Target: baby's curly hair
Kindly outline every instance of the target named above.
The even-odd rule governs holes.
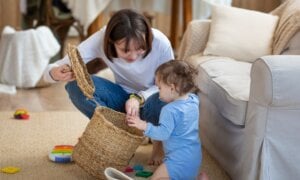
[[[189,92],[194,92],[198,91],[198,89],[195,85],[194,80],[194,78],[198,73],[199,72],[188,63],[184,61],[180,60],[172,60],[160,65],[156,70],[155,74],[158,80],[168,85],[174,84],[176,92],[178,92],[180,96]]]

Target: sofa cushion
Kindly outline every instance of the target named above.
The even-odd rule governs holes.
[[[221,114],[227,119],[228,119],[233,123],[237,125],[245,125],[246,109],[249,98],[250,84],[250,72],[252,63],[242,62],[231,59],[219,57],[219,58],[204,62],[198,65],[199,74],[196,80],[197,85],[200,89],[202,93],[206,95],[216,106]]]
[[[278,20],[278,16],[276,16],[260,12],[243,9],[225,6],[217,5],[213,7],[211,25],[209,37],[207,45],[204,51],[204,55],[216,55],[221,56],[230,57],[234,59],[243,61],[254,62],[258,58],[265,55],[272,55],[272,50],[273,36],[275,31]]]

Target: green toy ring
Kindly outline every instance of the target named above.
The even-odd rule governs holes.
[[[139,177],[147,177],[145,178],[152,176],[153,174],[153,172],[147,171],[140,171],[136,173],[136,176]]]

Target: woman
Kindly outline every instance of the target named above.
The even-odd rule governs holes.
[[[129,9],[125,9],[119,11],[114,14],[106,26],[81,43],[78,47],[78,49],[84,62],[87,63],[96,58],[102,59],[107,66],[112,70],[116,82],[114,83],[97,76],[91,76],[95,86],[94,98],[99,104],[127,114],[133,116],[140,116],[147,121],[157,125],[161,108],[166,104],[159,100],[158,89],[155,85],[155,71],[158,66],[174,58],[172,48],[168,39],[165,35],[156,29],[151,28],[148,22],[144,16]],[[96,107],[95,102],[87,99],[80,90],[73,76],[73,72],[68,68],[70,63],[67,55],[63,59],[49,65],[44,75],[44,79],[48,82],[65,81],[69,81],[66,86],[66,89],[72,102],[82,113],[91,118]],[[160,164],[162,159],[162,143],[154,142],[152,157],[149,164]]]

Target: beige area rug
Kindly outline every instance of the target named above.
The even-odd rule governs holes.
[[[25,121],[13,119],[13,112],[0,112],[0,168],[9,166],[13,166],[21,168],[21,171],[15,174],[10,174],[0,173],[0,179],[9,180],[32,180],[36,179],[49,180],[57,179],[70,180],[82,180],[95,179],[88,174],[74,163],[66,164],[59,164],[51,162],[48,158],[48,154],[55,145],[66,144],[75,145],[85,128],[89,120],[80,113],[78,112],[71,112],[56,111],[54,112],[32,112],[30,119]],[[204,149],[203,154],[203,163],[202,167],[207,173],[211,180],[223,180],[229,179],[226,174],[210,156]],[[146,166],[151,151],[152,145],[143,146],[142,144],[138,149],[130,164],[141,164],[150,170],[155,168]]]

